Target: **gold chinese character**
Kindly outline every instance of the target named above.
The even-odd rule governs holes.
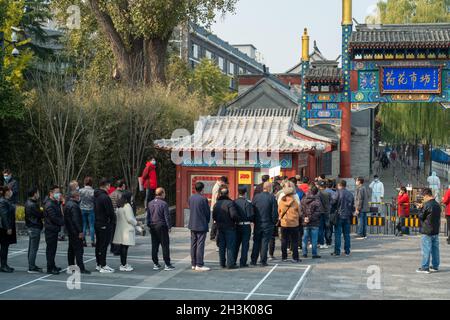
[[[429,82],[430,84],[431,79],[429,74],[426,74],[422,76],[420,80],[420,83],[421,81],[424,85],[426,87]]]
[[[399,85],[406,85],[407,83],[406,75],[404,74],[407,72],[402,72],[404,73],[399,74],[398,81]]]
[[[395,84],[396,77],[393,77],[394,71],[390,71],[392,72],[387,72],[386,77],[386,83],[391,86],[394,86]]]
[[[412,87],[415,88],[415,84],[417,80],[417,75],[414,71],[411,75],[410,73],[411,83],[412,81]]]

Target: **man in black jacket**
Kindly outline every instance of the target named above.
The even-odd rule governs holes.
[[[201,271],[210,271],[209,267],[204,266],[204,251],[207,232],[208,232],[211,213],[207,198],[203,196],[204,184],[201,182],[197,182],[195,186],[196,193],[189,198],[189,203],[190,215],[188,228],[191,230],[191,262],[192,270]]]
[[[254,197],[252,202],[255,209],[254,236],[253,241],[254,240],[251,257],[251,265],[255,266],[259,256],[262,266],[267,266],[267,257],[269,242],[272,237],[273,231],[278,220],[278,207],[277,202],[273,194],[271,193],[272,189],[272,185],[269,181],[264,184],[263,192],[258,194]]]
[[[44,216],[38,203],[38,200],[40,196],[37,188],[33,186],[28,192],[28,199],[25,204],[25,221],[29,236],[28,259],[29,266],[28,273],[42,273],[42,268],[37,267],[35,263],[40,241],[41,235],[43,228],[43,220]]]
[[[80,196],[79,192],[75,190],[70,192],[69,198],[64,207],[64,220],[67,233],[69,238],[68,251],[68,273],[71,274],[75,269],[75,259],[80,272],[84,274],[91,274],[85,268],[83,260],[83,252],[84,254],[83,241],[84,238],[83,229],[82,212],[79,204],[80,200]]]
[[[235,259],[236,235],[236,223],[239,219],[236,208],[233,202],[229,197],[229,191],[227,187],[221,187],[219,190],[219,197],[213,209],[213,219],[217,225],[219,244],[219,254],[220,264],[222,268],[234,269],[237,268]]]
[[[163,257],[165,264],[164,271],[171,271],[175,269],[170,260],[170,241],[169,234],[171,230],[171,227],[168,203],[165,200],[165,190],[162,188],[157,188],[155,192],[155,199],[149,202],[147,208],[147,224],[150,230],[152,245],[152,258],[154,265],[153,270],[160,270],[161,268],[158,257],[159,246],[161,245],[163,253]]]
[[[45,233],[46,247],[47,269],[47,273],[52,274],[59,274],[62,268],[56,267],[55,262],[55,258],[57,249],[58,239],[58,235],[61,230],[61,227],[64,226],[64,220],[62,212],[61,203],[63,198],[58,186],[53,186],[50,190],[48,197],[44,203],[44,219]]]
[[[238,189],[239,197],[234,202],[238,212],[239,217],[239,221],[237,224],[237,237],[235,255],[235,261],[237,261],[238,256],[240,247],[242,246],[240,260],[240,267],[248,267],[247,263],[249,247],[249,243],[251,235],[251,223],[254,222],[254,208],[252,203],[246,198],[247,190],[247,186],[240,186]]]
[[[429,273],[438,271],[440,262],[439,245],[439,234],[441,214],[441,208],[438,202],[436,201],[430,188],[426,188],[422,190],[423,204],[419,205],[420,210],[419,217],[422,223],[421,231],[422,235],[421,243],[422,251],[422,266],[416,271],[419,273]],[[432,265],[430,268],[430,254],[432,259]]]
[[[95,250],[97,266],[95,269],[101,273],[111,273],[115,270],[111,268],[106,264],[106,258],[108,246],[109,245],[112,231],[112,227],[115,223],[115,214],[112,202],[107,192],[110,187],[110,182],[104,178],[100,180],[99,189],[95,190],[94,195],[95,201],[94,205],[95,217],[95,232],[97,241]]]

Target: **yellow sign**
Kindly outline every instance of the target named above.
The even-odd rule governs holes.
[[[239,171],[238,174],[238,184],[241,185],[251,185],[252,183],[252,172],[250,171]]]

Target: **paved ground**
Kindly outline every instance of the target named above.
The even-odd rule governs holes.
[[[416,236],[398,238],[387,236],[372,236],[365,240],[356,240],[352,242],[352,256],[335,258],[330,256],[331,248],[320,251],[323,258],[319,260],[305,259],[299,264],[285,263],[278,261],[265,268],[260,267],[237,270],[220,270],[218,259],[213,243],[209,242],[206,249],[207,264],[212,267],[212,271],[203,273],[190,270],[189,243],[188,231],[184,229],[177,229],[171,235],[172,246],[171,253],[176,270],[171,272],[161,271],[153,271],[150,256],[150,237],[138,237],[138,245],[130,249],[130,262],[136,270],[131,273],[117,272],[113,274],[101,274],[97,272],[81,277],[80,289],[68,290],[67,285],[68,275],[31,275],[26,273],[26,259],[27,238],[20,238],[18,244],[10,248],[9,265],[17,269],[15,273],[9,274],[0,273],[0,299],[155,299],[191,299],[198,300],[213,299],[260,300],[291,299],[403,299],[407,298],[430,299],[448,299],[450,295],[450,259],[449,246],[441,238],[441,271],[435,274],[425,275],[414,273],[420,262],[419,242],[420,238]],[[368,278],[373,274],[366,273],[371,265],[379,268],[380,289],[377,289],[377,281],[369,278],[374,290],[367,289]],[[57,266],[66,267],[66,242],[60,242],[57,259]],[[96,267],[92,248],[87,248],[85,255],[86,266],[92,271]],[[45,243],[41,243],[37,264],[41,266],[45,266]],[[111,267],[118,268],[119,262],[118,257],[107,257]],[[279,242],[277,242],[277,253],[279,258]]]

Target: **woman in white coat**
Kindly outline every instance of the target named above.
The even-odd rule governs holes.
[[[120,253],[121,265],[119,270],[129,272],[134,270],[127,262],[128,247],[135,245],[135,229],[137,224],[131,204],[132,194],[126,190],[122,195],[117,204],[118,208],[116,214],[117,219],[115,232],[114,234],[113,243],[120,246]]]

